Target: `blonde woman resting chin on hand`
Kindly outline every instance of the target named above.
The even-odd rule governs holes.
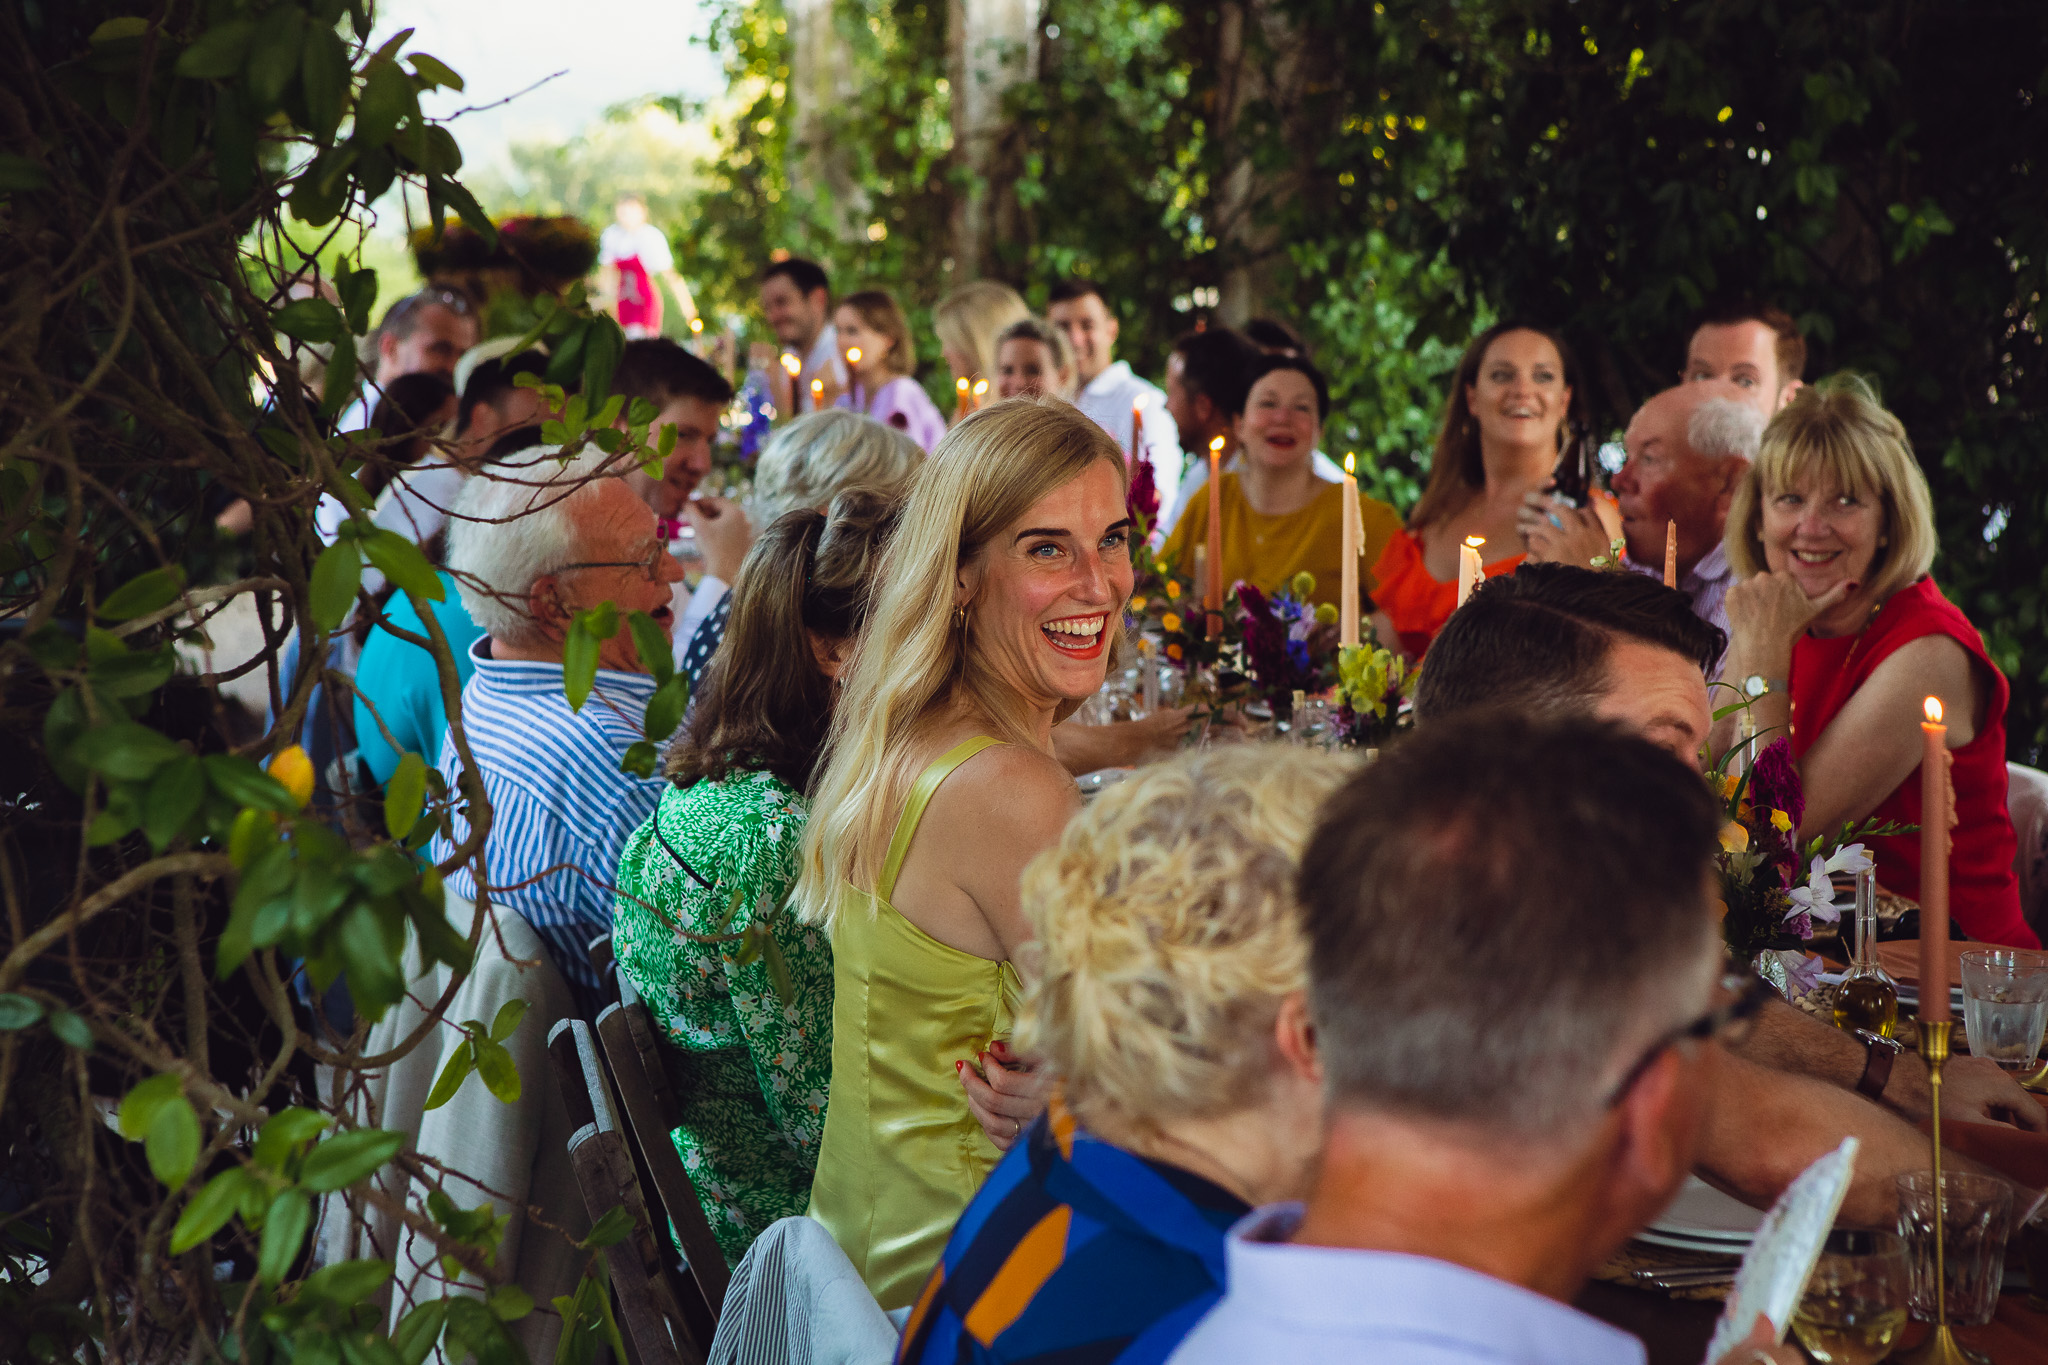
[[[1015,1093],[1018,1078],[1001,1065],[1019,986],[1013,960],[1032,932],[1020,905],[1019,880],[1029,859],[1053,843],[1080,803],[1073,781],[1052,753],[1052,728],[1104,683],[1132,583],[1122,455],[1101,428],[1064,403],[1011,401],[982,410],[956,426],[915,477],[878,577],[874,609],[847,672],[805,845],[797,901],[804,917],[827,927],[835,955],[834,1074],[811,1211],[833,1234],[885,1309],[908,1305],[938,1257],[952,1225],[1001,1152],[988,1130],[1013,1140],[1037,1106],[969,1077],[979,1066],[994,1085]],[[984,1111],[970,1107],[970,1083]]]

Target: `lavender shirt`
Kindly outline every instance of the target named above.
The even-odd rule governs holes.
[[[835,406],[865,412],[869,417],[903,431],[928,453],[945,433],[947,426],[942,415],[918,382],[910,376],[897,376],[879,387],[863,407],[855,400],[866,396],[858,385],[835,400]]]

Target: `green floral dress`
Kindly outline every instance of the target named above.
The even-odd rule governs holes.
[[[684,1118],[672,1137],[728,1262],[733,1264],[772,1221],[806,1212],[823,1129],[831,1064],[834,963],[823,931],[796,922],[782,903],[794,882],[809,801],[768,772],[754,772],[667,791],[655,813],[629,838],[620,862],[613,937],[617,963],[676,1052],[669,1057]],[[704,935],[717,934],[729,911],[724,933],[740,933],[764,913],[793,988],[788,1005],[778,996],[766,956],[741,964],[739,943],[698,943],[670,925]]]

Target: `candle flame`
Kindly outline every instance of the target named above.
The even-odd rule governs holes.
[[[1213,452],[1220,454],[1226,444],[1225,438],[1220,436],[1213,437],[1209,444],[1209,449]]]
[[[851,366],[857,366],[862,356],[862,350],[858,347],[852,347],[847,350],[846,355],[847,363]]]
[[[822,379],[813,379],[810,386],[814,397],[822,394],[824,385]]]
[[[1347,452],[1344,461],[1344,468],[1347,475],[1356,475],[1355,455],[1351,452]]]
[[[690,320],[690,329],[693,334],[703,332],[703,323],[701,317],[697,317]]]
[[[1478,549],[1484,546],[1486,542],[1484,536],[1473,535],[1469,535],[1464,538],[1464,544],[1469,548]]]
[[[968,391],[970,386],[970,381],[964,377],[956,379],[956,389],[958,393],[964,396]]]
[[[978,379],[973,386],[973,393],[978,398],[987,392],[989,385],[987,379]]]
[[[1929,723],[1938,724],[1942,722],[1944,713],[1943,705],[1940,698],[1931,695],[1926,697],[1923,706],[1924,713]]]
[[[781,357],[781,364],[792,380],[800,375],[802,367],[801,361],[793,355],[786,354]]]

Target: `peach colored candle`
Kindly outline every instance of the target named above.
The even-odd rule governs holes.
[[[1921,817],[1919,1018],[1924,1021],[1944,1021],[1951,1018],[1947,943],[1949,935],[1949,775],[1942,701],[1930,695],[1924,701],[1923,756],[1921,767]]]
[[[1666,587],[1675,589],[1678,585],[1676,532],[1675,520],[1667,520],[1667,537],[1665,549],[1664,572],[1663,582]]]
[[[970,381],[964,377],[956,379],[956,408],[954,416],[955,423],[963,419],[970,411],[969,402]]]
[[[1460,549],[1457,597],[1457,605],[1463,606],[1484,577],[1483,559],[1480,552],[1485,543],[1485,537],[1472,535],[1466,537]]]
[[[977,379],[972,389],[973,401],[973,408],[978,411],[983,405],[989,386],[988,379]]]
[[[1132,435],[1129,452],[1129,468],[1134,470],[1137,462],[1142,455],[1144,450],[1142,412],[1140,406],[1134,401],[1132,413],[1133,421]]]
[[[1209,520],[1207,530],[1207,570],[1204,602],[1207,615],[1207,634],[1211,639],[1220,634],[1223,597],[1223,557],[1221,524],[1220,457],[1225,443],[1223,436],[1212,438],[1209,447]]]
[[[1362,520],[1359,507],[1354,454],[1347,452],[1342,480],[1342,546],[1340,554],[1340,647],[1358,646],[1360,629],[1359,564],[1362,553]]]

